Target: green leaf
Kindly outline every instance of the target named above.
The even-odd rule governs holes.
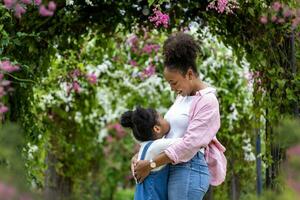
[[[150,6],[156,1],[154,0],[148,0],[149,7]]]
[[[159,4],[161,4],[165,2],[168,2],[169,4],[170,0],[159,0]]]
[[[248,11],[250,14],[250,15],[254,17],[255,16],[254,9],[249,7],[248,10]]]
[[[282,89],[284,86],[286,82],[285,80],[277,80],[279,87],[280,88]]]
[[[287,95],[287,99],[290,100],[295,100],[296,99],[292,90],[288,88],[286,90]]]

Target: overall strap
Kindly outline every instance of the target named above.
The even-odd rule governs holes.
[[[153,142],[154,141],[149,141],[144,147],[140,160],[144,160],[146,153],[148,149]]]

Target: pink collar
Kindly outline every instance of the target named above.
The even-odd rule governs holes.
[[[202,96],[209,93],[213,93],[216,94],[216,89],[212,87],[207,87],[207,88],[200,90],[196,92],[195,96]]]

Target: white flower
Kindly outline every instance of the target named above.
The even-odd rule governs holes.
[[[78,111],[78,112],[75,113],[75,118],[74,119],[77,123],[81,123],[82,121],[82,113]]]
[[[66,5],[74,5],[74,0],[66,0]]]
[[[93,6],[93,2],[90,0],[85,0],[86,4],[91,5],[89,6]]]
[[[104,138],[108,135],[108,132],[106,128],[104,128],[100,130],[98,134],[98,139],[96,140],[100,143],[102,143]]]
[[[243,134],[243,144],[242,148],[244,152],[244,160],[249,162],[257,160],[256,159],[255,155],[252,151],[251,139],[248,137],[247,136],[245,131]]]

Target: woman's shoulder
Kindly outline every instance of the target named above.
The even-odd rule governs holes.
[[[206,88],[205,90],[207,91],[202,91],[200,96],[198,96],[197,107],[202,107],[206,106],[211,107],[218,107],[219,105],[218,99],[216,95],[216,90],[213,88]]]

